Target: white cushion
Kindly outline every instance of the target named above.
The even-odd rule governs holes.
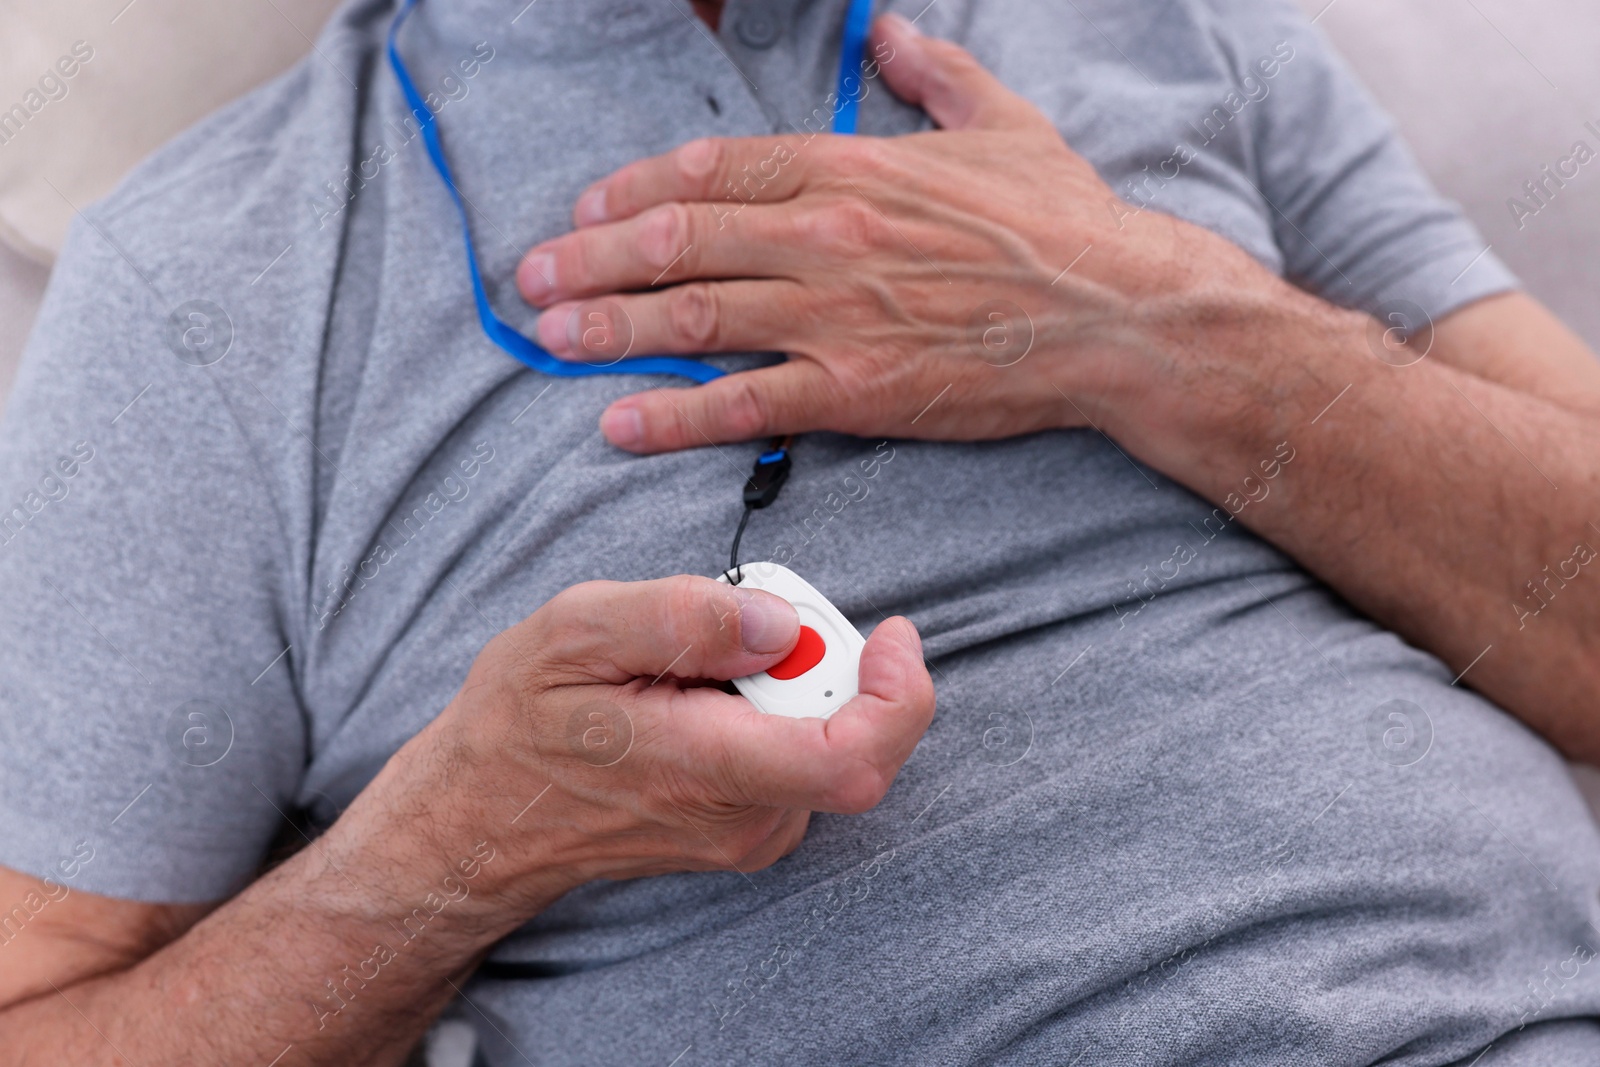
[[[0,237],[28,256],[48,263],[59,249],[73,212],[104,194],[142,157],[192,122],[291,65],[305,52],[337,2],[330,0],[76,0],[8,0],[0,40]]]

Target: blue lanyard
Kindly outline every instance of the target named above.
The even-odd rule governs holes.
[[[419,0],[404,0],[388,32],[387,51],[389,62],[414,117],[418,119],[428,155],[451,196],[459,217],[479,320],[486,335],[496,345],[533,370],[556,377],[584,377],[601,374],[659,374],[681,376],[702,384],[723,376],[725,371],[697,360],[659,356],[629,359],[613,365],[595,365],[559,359],[499,318],[491,306],[482,279],[467,212],[441,144],[437,121],[416,87],[400,55],[396,40],[402,25]],[[854,134],[863,85],[861,71],[873,0],[851,0],[842,40],[833,129],[836,134]]]

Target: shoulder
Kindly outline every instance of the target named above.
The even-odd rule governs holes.
[[[63,256],[62,268],[73,271],[90,236],[122,238],[130,265],[167,278],[221,286],[253,280],[264,265],[251,258],[269,247],[275,252],[318,227],[305,204],[342,176],[377,74],[388,4],[371,0],[337,12],[305,58],[277,78],[204,119],[164,145],[131,171],[111,194],[83,212],[75,241]],[[98,225],[108,233],[88,235]]]
[[[144,385],[188,397],[195,409],[217,406],[214,386],[198,370],[213,369],[212,377],[242,377],[265,389],[278,376],[304,377],[317,354],[342,233],[339,226],[320,226],[307,204],[327,181],[339,179],[358,133],[388,5],[370,0],[336,13],[308,56],[284,74],[194,125],[148,157],[103,200],[79,207],[22,362],[7,421],[45,416],[53,409],[110,418]]]
[[[161,500],[168,523],[197,478],[274,526],[303,491],[302,456],[312,426],[319,365],[343,232],[339,225],[320,227],[305,204],[324,181],[338,178],[357,137],[388,5],[370,0],[337,13],[308,57],[283,75],[191,127],[146,159],[104,200],[79,208],[22,360],[0,432],[0,476],[23,478],[75,442],[86,441],[118,466],[125,490],[147,501]]]

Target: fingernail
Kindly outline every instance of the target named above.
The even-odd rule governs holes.
[[[612,443],[620,447],[629,447],[637,445],[643,441],[644,431],[641,413],[635,408],[630,406],[614,406],[606,410],[601,416],[600,427],[603,434]]]
[[[797,614],[792,606],[774,595],[749,590],[735,589],[734,594],[740,603],[740,633],[742,646],[747,652],[769,654],[784,650],[795,640],[799,626]]]
[[[597,224],[606,221],[606,190],[602,187],[593,187],[582,193],[575,204],[574,213],[575,222],[580,226]]]
[[[519,282],[524,297],[531,302],[536,302],[548,296],[554,291],[556,269],[553,254],[538,254],[524,258],[519,275]]]
[[[535,330],[537,339],[541,345],[553,354],[562,355],[570,353],[572,346],[569,331],[569,324],[576,309],[576,305],[557,305],[543,312],[536,321]]]

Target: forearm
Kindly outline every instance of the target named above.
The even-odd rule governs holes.
[[[185,910],[72,892],[59,898],[0,979],[0,1063],[397,1064],[487,949],[567,891],[589,881],[713,869],[760,870],[798,847],[812,811],[860,812],[878,803],[933,716],[933,689],[914,628],[903,618],[879,624],[861,652],[858,694],[829,719],[752,715],[747,701],[701,682],[744,677],[775,665],[792,651],[801,629],[794,606],[769,593],[686,575],[639,583],[591,582],[564,591],[484,646],[452,704],[397,753],[326,834],[161,950],[145,955],[166,921],[194,921]],[[101,942],[96,977],[83,977],[92,954],[60,949],[64,944]],[[0,867],[0,887],[28,893],[34,879]]]
[[[1594,649],[1600,629],[1600,576],[1585,564],[1600,545],[1596,510],[1600,425],[1590,416],[1428,359],[1400,368],[1381,362],[1369,350],[1368,318],[1296,294],[1215,314],[1206,340],[1186,342],[1225,354],[1207,359],[1182,352],[1183,370],[1158,375],[1147,402],[1107,411],[1106,427],[1130,452],[1192,488],[1302,563],[1362,611],[1442,659],[1470,685],[1524,719],[1574,757],[1600,758],[1600,717]],[[1281,465],[1284,443],[1294,459]]]
[[[396,758],[332,829],[169,945],[131,968],[42,993],[0,1014],[0,1063],[153,1063],[399,1064],[484,951],[519,920],[489,899],[499,853],[492,832],[451,825],[436,815],[445,798],[418,787],[437,775],[410,775],[416,750]]]

